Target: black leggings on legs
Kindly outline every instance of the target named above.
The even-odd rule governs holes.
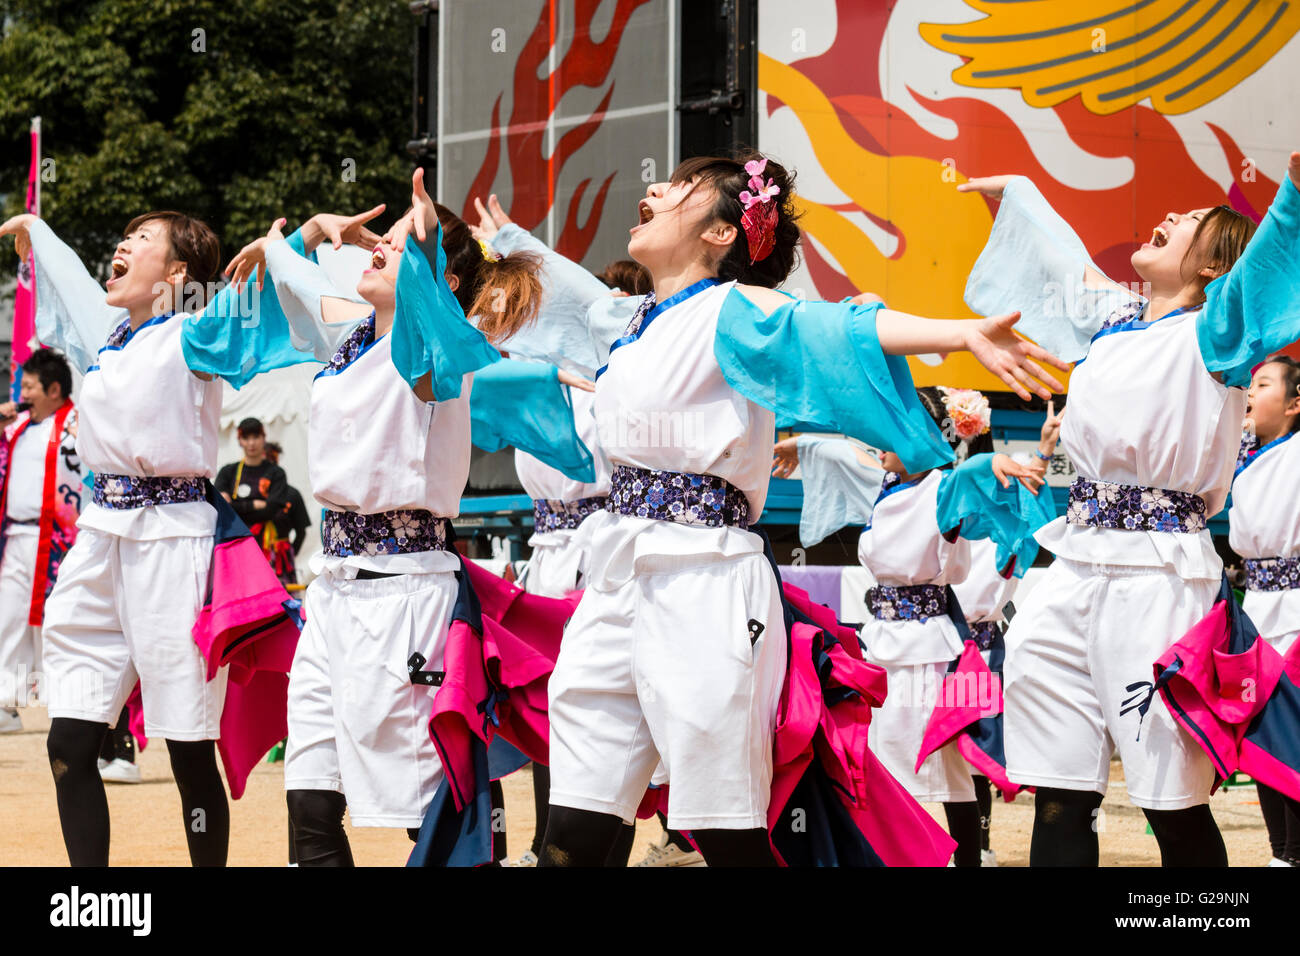
[[[108,725],[74,718],[53,718],[47,741],[47,750],[54,779],[62,832],[71,866],[107,866],[109,859],[110,825],[108,806],[103,783],[96,764]],[[216,766],[214,741],[182,742],[166,741],[182,804],[186,836],[193,866],[225,866],[229,835],[229,812],[224,788]]]
[[[107,731],[100,751],[99,758],[110,762],[116,759],[122,759],[130,763],[135,763],[135,753],[134,740],[129,728],[129,711],[125,706],[115,726]]]
[[[230,821],[227,797],[217,766],[215,740],[180,741],[166,740],[172,769],[181,796],[183,819],[192,867],[223,867],[227,864]]]
[[[532,767],[532,774],[535,809],[535,830],[530,849],[534,856],[540,858],[542,846],[546,831],[549,806],[550,776],[549,767],[533,762]]]
[[[981,835],[980,842],[982,851],[990,851],[991,814],[993,802],[992,786],[990,780],[984,775],[972,775],[976,793],[976,801],[979,807]]]
[[[981,826],[979,805],[977,801],[943,803],[949,833],[957,843],[953,859],[955,867],[979,867],[981,863]]]
[[[1030,866],[1083,867],[1097,867],[1099,862],[1098,813],[1104,795],[1097,792],[1038,787],[1035,796],[1035,816],[1031,840]]]
[[[1179,810],[1143,810],[1160,847],[1162,867],[1228,867],[1228,861],[1225,844],[1207,803]]]
[[[1273,857],[1295,864],[1300,863],[1300,801],[1292,799],[1272,788],[1257,782],[1257,791]]]
[[[349,844],[343,825],[343,817],[346,807],[346,798],[340,792],[321,790],[289,790],[286,794],[291,830],[295,843],[297,864],[302,867],[317,866],[351,867],[354,863]]]
[[[107,731],[107,724],[71,718],[52,718],[47,741],[47,750],[56,790],[56,797],[62,831],[70,866],[107,866],[109,861],[110,821],[103,781],[98,772],[97,759]]]
[[[1038,788],[1035,798],[1035,818],[1030,854],[1030,866],[1097,866],[1099,861],[1098,818],[1102,795],[1096,792]],[[1162,865],[1168,867],[1227,867],[1226,848],[1207,804],[1180,810],[1143,810],[1160,847]]]
[[[599,867],[616,858],[613,852],[621,837],[626,838],[623,822],[618,816],[596,812],[552,805],[549,812],[547,830],[538,866]],[[715,830],[696,830],[692,834],[709,867],[744,866],[777,866],[771,852],[766,830]]]

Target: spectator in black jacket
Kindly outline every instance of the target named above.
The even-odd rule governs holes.
[[[278,516],[289,504],[287,479],[284,470],[267,458],[264,426],[258,419],[249,417],[240,422],[237,429],[239,442],[244,453],[240,461],[222,466],[213,484],[255,534],[259,531],[254,527]]]

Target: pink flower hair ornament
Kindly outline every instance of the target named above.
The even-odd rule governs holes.
[[[958,440],[968,441],[991,430],[991,409],[987,398],[979,391],[970,389],[946,388],[941,386],[939,390],[943,398],[944,406]]]
[[[751,160],[745,164],[745,171],[750,177],[748,184],[750,189],[742,190],[738,197],[743,206],[742,225],[746,236],[751,264],[761,261],[771,254],[775,246],[775,230],[779,217],[779,203],[772,201],[782,190],[770,179],[764,182],[762,175],[768,161],[764,158],[759,160]]]

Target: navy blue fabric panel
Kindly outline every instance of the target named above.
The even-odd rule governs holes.
[[[462,812],[457,812],[448,781],[444,780],[437,791],[423,821],[418,838],[406,865],[410,867],[475,867],[492,863],[492,811],[487,748],[474,737],[475,796]]]
[[[771,833],[773,843],[788,866],[821,867],[884,867],[884,863],[858,828],[837,793],[835,787],[815,759],[794,790],[788,804]]]

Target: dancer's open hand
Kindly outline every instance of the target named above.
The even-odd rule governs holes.
[[[20,259],[26,259],[31,251],[30,237],[28,231],[31,225],[38,221],[38,217],[32,214],[23,213],[15,216],[0,224],[0,236],[10,235],[14,236],[15,244],[15,250]]]
[[[1006,454],[996,452],[992,459],[991,465],[994,475],[1004,488],[1009,487],[1011,477],[1017,479],[1032,493],[1038,495],[1038,490],[1046,481],[1030,467],[1019,463]]]
[[[282,227],[287,222],[283,217],[273,222],[266,235],[244,246],[223,271],[238,290],[256,268],[257,272],[257,288],[260,293],[264,285],[266,270],[265,265],[266,247],[272,241],[283,239]]]
[[[470,224],[471,234],[478,240],[488,242],[494,237],[501,227],[512,222],[508,215],[501,206],[496,194],[490,194],[486,208],[477,196],[474,200],[474,206],[480,218],[477,225]]]
[[[1290,153],[1288,173],[1293,185],[1300,190],[1300,151]]]
[[[774,461],[771,474],[778,478],[789,478],[797,467],[799,463],[797,437],[790,437],[776,443],[773,450]]]
[[[966,338],[966,348],[982,365],[1005,383],[1022,399],[1029,400],[1031,392],[1049,400],[1052,391],[1063,392],[1063,385],[1038,362],[1068,372],[1069,365],[1037,345],[1015,334],[1013,328],[1020,317],[1019,311],[968,323]]]
[[[564,369],[558,369],[558,380],[561,384],[576,388],[588,392],[594,392],[596,388],[596,383],[574,373]]]
[[[385,211],[386,205],[381,203],[369,210],[352,216],[345,216],[334,214],[319,214],[313,217],[311,221],[332,244],[335,249],[339,249],[344,244],[357,245],[369,251],[380,241],[380,237],[364,225]]]

